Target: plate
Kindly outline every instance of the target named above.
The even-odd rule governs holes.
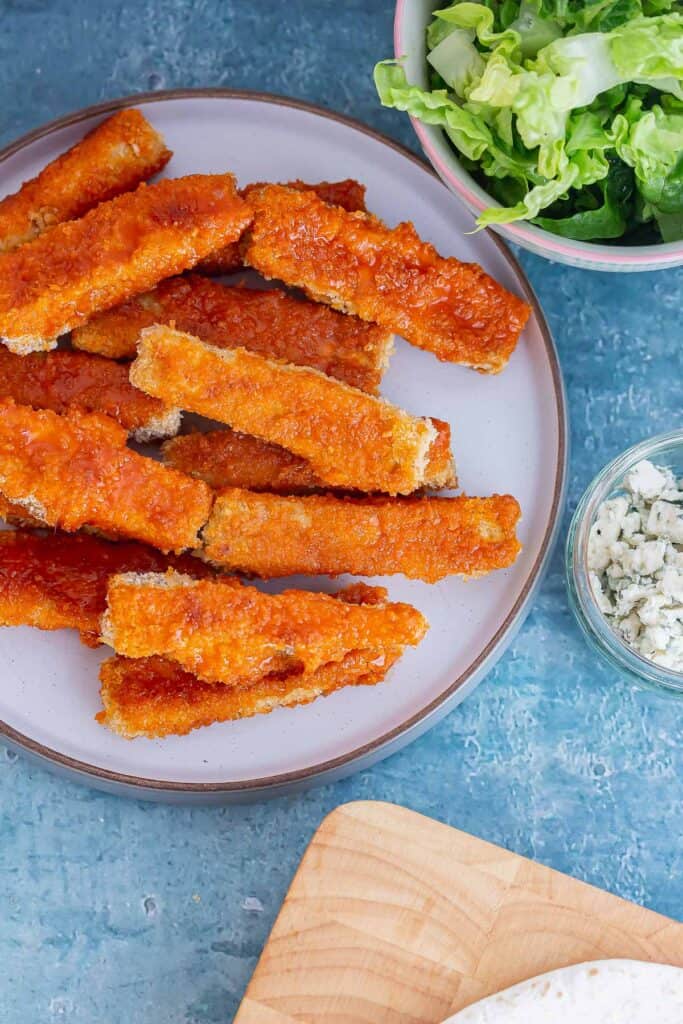
[[[102,788],[155,799],[219,801],[254,798],[315,781],[327,781],[367,766],[413,740],[465,697],[496,662],[525,617],[549,555],[561,512],[566,466],[566,414],[561,376],[551,336],[524,274],[502,242],[490,233],[466,234],[473,228],[472,216],[419,158],[358,123],[298,102],[258,94],[205,90],[136,96],[90,108],[34,132],[0,153],[3,191],[11,192],[113,110],[137,104],[175,152],[166,175],[233,170],[242,185],[255,180],[356,178],[367,185],[368,207],[390,224],[409,219],[442,254],[481,263],[495,278],[533,303],[534,313],[510,364],[501,375],[490,377],[441,362],[399,339],[382,391],[390,400],[414,413],[435,415],[450,422],[461,487],[470,494],[513,493],[521,503],[523,552],[513,568],[475,581],[447,580],[434,586],[397,577],[384,580],[393,599],[413,602],[432,624],[425,641],[403,657],[384,684],[373,688],[348,688],[306,707],[202,729],[185,737],[127,741],[108,732],[93,720],[99,707],[97,663],[109,653],[88,651],[71,632],[46,633],[26,628],[0,630],[0,662],[3,666],[0,729],[7,739],[52,765]],[[296,579],[296,584],[330,590],[331,581]]]

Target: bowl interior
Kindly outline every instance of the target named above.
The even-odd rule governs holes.
[[[535,253],[557,261],[585,268],[623,272],[661,269],[683,264],[683,241],[644,246],[620,246],[583,242],[562,238],[526,222],[519,222],[509,225],[496,225],[494,230],[510,240]],[[460,197],[475,216],[491,205],[498,205],[464,168],[444,131],[438,126],[424,124],[411,117],[414,129],[429,160],[446,185]],[[423,88],[428,88],[426,33],[435,5],[429,0],[397,0],[394,28],[394,49],[396,58],[403,58],[408,81]]]

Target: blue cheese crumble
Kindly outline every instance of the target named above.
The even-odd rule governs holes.
[[[672,471],[643,459],[625,477],[621,494],[602,503],[590,531],[588,550],[589,579],[596,602],[614,630],[640,655],[668,669],[683,672],[683,479],[677,480]]]

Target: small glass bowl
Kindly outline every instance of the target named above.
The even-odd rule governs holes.
[[[662,667],[645,658],[632,649],[612,628],[598,607],[590,584],[587,557],[589,535],[599,507],[604,501],[622,492],[624,476],[640,461],[646,459],[655,464],[671,468],[678,477],[683,476],[683,430],[676,430],[645,441],[630,448],[611,462],[594,478],[578,504],[570,525],[566,548],[566,577],[570,605],[580,626],[587,638],[608,663],[639,685],[683,697],[683,673]]]

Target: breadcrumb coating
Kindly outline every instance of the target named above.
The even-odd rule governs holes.
[[[80,349],[117,359],[134,357],[139,336],[142,330],[157,323],[169,325],[220,348],[242,347],[268,357],[299,365],[311,366],[362,390],[376,393],[390,357],[394,336],[386,329],[337,312],[326,306],[288,296],[279,291],[229,287],[193,274],[163,281],[154,291],[134,298],[119,307],[94,317],[71,335],[73,345]]]
[[[232,174],[216,175],[195,175],[144,186],[97,206],[80,219],[63,223],[15,250],[0,254],[0,336],[8,347],[19,354],[55,348],[57,337],[87,321],[93,314],[112,307],[156,285],[162,279],[189,269],[218,245],[238,238],[251,219],[247,205],[237,195]]]
[[[429,450],[437,433],[431,422],[411,415],[383,401],[326,376],[313,369],[274,362],[244,349],[220,350],[186,334],[159,325],[143,331],[129,378],[136,387],[174,406],[198,413],[280,446],[309,461],[314,470],[329,486],[392,493],[410,493],[424,484]]]
[[[31,240],[56,224],[78,218],[100,203],[133,189],[160,171],[167,164],[172,154],[161,137],[137,109],[120,110],[98,125],[74,146],[47,165],[36,177],[24,183],[19,191],[0,200],[0,252],[11,250]]]
[[[169,658],[207,682],[231,685],[248,684],[271,672],[311,672],[328,663],[341,661],[350,652],[417,645],[427,629],[426,621],[417,610],[406,604],[356,605],[337,600],[328,595],[291,589],[276,595],[264,593],[251,586],[227,587],[218,582],[191,579],[173,573],[115,576],[109,582],[106,611],[101,624],[102,639],[118,653],[134,658],[156,655]]]
[[[477,576],[512,565],[521,548],[514,531],[521,512],[517,501],[508,495],[479,498],[464,497],[378,498],[340,498],[330,495],[285,496],[232,489],[219,493],[209,522],[203,532],[205,557],[217,565],[267,578],[299,574],[337,575],[345,573],[367,576],[399,574],[433,583],[448,575]]]
[[[432,352],[443,361],[460,363],[488,373],[498,372],[506,365],[531,311],[528,305],[496,282],[476,264],[441,257],[433,247],[420,239],[411,223],[402,223],[392,230],[371,214],[353,213],[325,204],[312,192],[304,193],[274,184],[245,189],[245,197],[254,211],[254,219],[243,243],[244,262],[266,276],[303,289],[311,298],[391,329],[416,346]]]
[[[200,528],[208,518],[213,496],[207,485],[135,453],[126,447],[127,431],[114,421],[98,414],[88,414],[72,409],[63,417],[48,410],[35,410],[6,400],[0,402],[0,490],[8,501],[21,505],[32,516],[45,524],[72,532],[86,526],[107,534],[139,540],[165,551],[178,551],[196,547]]]

